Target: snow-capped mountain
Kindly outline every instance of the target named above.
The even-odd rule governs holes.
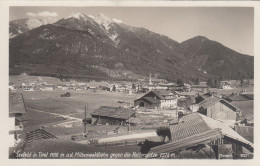
[[[28,31],[41,26],[44,25],[52,23],[56,21],[55,19],[48,17],[41,17],[37,16],[39,17],[31,17],[15,20],[9,22],[9,38],[12,38],[20,34],[22,34]]]
[[[179,43],[166,36],[155,33],[143,28],[139,28],[128,25],[119,20],[110,18],[101,13],[95,16],[78,13],[63,18],[52,24],[43,25],[31,30],[14,38],[10,39],[10,73],[31,72],[36,75],[56,75],[81,77],[84,76],[89,76],[97,78],[106,78],[110,77],[117,78],[132,78],[136,76],[141,76],[148,75],[150,71],[154,73],[158,73],[161,78],[172,80],[185,77],[189,78],[197,76],[203,78],[212,76],[217,77],[222,73],[229,74],[233,74],[238,71],[245,74],[253,72],[253,57],[238,53],[218,43],[203,37],[199,37],[182,43]],[[196,58],[203,62],[199,63]],[[244,65],[244,67],[238,67]]]

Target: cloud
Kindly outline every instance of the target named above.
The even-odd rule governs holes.
[[[27,16],[36,17],[38,16],[43,17],[55,17],[59,15],[55,12],[43,11],[37,13],[27,12],[26,16],[27,14]]]
[[[36,14],[31,12],[27,12],[27,14],[25,15],[35,17],[38,15]]]

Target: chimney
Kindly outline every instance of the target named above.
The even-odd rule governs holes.
[[[182,117],[184,116],[183,112],[178,112],[178,123],[182,122]]]

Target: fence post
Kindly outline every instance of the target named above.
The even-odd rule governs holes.
[[[127,146],[127,140],[125,140],[125,146]]]

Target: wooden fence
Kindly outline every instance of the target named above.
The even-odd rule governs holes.
[[[129,140],[119,141],[111,142],[97,143],[97,139],[96,142],[94,145],[97,147],[106,147],[104,148],[110,147],[114,147],[127,146],[138,145],[138,144],[143,142],[147,139],[131,139],[133,140]],[[151,142],[151,139],[150,140]]]
[[[53,138],[58,139],[57,137],[50,133],[49,133],[46,131],[42,129],[38,129],[27,133],[26,136],[27,144],[29,144],[34,141],[36,140],[49,139]]]
[[[19,142],[15,148],[12,153],[9,154],[9,157],[11,157],[15,155],[16,154],[23,152],[23,151],[27,145],[33,142],[34,141],[36,141],[44,139],[49,139],[53,138],[58,139],[57,137],[50,133],[49,133],[46,131],[42,129],[38,129],[30,132],[27,132],[26,137]]]

